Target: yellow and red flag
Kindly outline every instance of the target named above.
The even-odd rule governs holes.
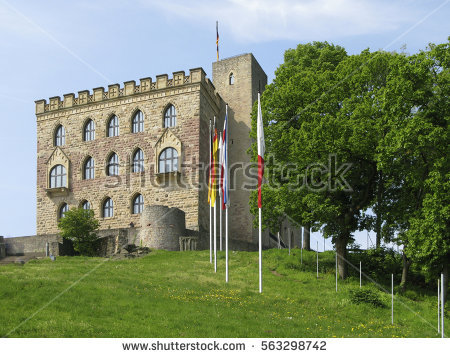
[[[218,148],[218,134],[217,129],[214,129],[214,136],[212,142],[211,149],[209,179],[208,201],[213,208],[216,200],[217,190],[217,174],[218,160],[217,156]]]

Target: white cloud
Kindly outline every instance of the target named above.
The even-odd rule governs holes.
[[[304,40],[343,37],[341,36],[379,34],[402,28],[417,19],[417,10],[405,7],[405,2],[399,2],[380,0],[257,0],[240,0],[216,1],[194,0],[187,2],[183,0],[166,1],[150,0],[140,0],[143,5],[161,9],[169,15],[194,21],[210,23],[217,19],[221,27],[225,27],[237,40],[257,42],[276,40]]]

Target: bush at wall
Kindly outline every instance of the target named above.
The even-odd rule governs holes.
[[[99,243],[99,238],[96,231],[99,227],[99,223],[97,219],[94,218],[94,212],[91,210],[86,210],[82,208],[75,208],[66,212],[64,217],[60,219],[58,226],[61,236],[72,241],[73,242],[74,250],[81,255],[90,256],[94,256],[96,255]]]

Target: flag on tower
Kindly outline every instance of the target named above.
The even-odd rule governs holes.
[[[260,99],[260,93],[258,93],[258,102],[257,125],[257,137],[258,159],[258,208],[262,208],[261,186],[264,173],[264,157],[265,149],[264,132],[263,125],[261,108]]]
[[[219,61],[219,40],[218,25],[218,21],[216,21],[216,39],[217,55],[217,61]]]

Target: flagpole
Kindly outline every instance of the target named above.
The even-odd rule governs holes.
[[[216,211],[217,205],[217,200],[216,198],[214,205],[214,269],[216,273],[217,271],[217,234],[217,215]]]
[[[258,106],[257,131],[258,153],[258,197],[259,219],[259,292],[262,293],[262,195],[261,190],[262,184],[262,180],[264,168],[264,158],[263,160],[265,150],[264,137],[264,132],[263,128],[261,108],[260,97],[260,93],[258,90]]]
[[[210,193],[212,181],[211,172],[211,164],[212,166],[211,160],[212,150],[211,146],[212,142],[211,136],[212,130],[211,132],[212,127],[211,120],[210,118],[209,133],[209,143],[210,155],[209,180],[209,187],[208,189]],[[208,197],[209,201],[210,211],[209,209],[210,219],[209,223],[210,229],[210,263],[212,263],[212,204],[211,197]],[[210,194],[211,193],[207,194],[210,195]]]
[[[228,182],[229,178],[228,173],[228,150],[227,146],[228,142],[228,120],[227,116],[228,110],[228,104],[226,104],[226,112],[225,135],[225,140],[223,144],[225,151],[225,157],[224,155],[225,160],[224,173],[226,179],[224,183],[224,191],[226,200],[225,207],[225,239],[226,261],[226,282],[230,281],[229,280],[228,259],[229,261],[228,252],[229,249],[228,244],[228,212],[229,200]]]
[[[259,292],[262,293],[262,219],[261,208],[259,208]]]
[[[217,199],[216,197],[217,193],[215,192],[216,188],[216,161],[214,158],[214,166],[213,170],[214,176],[214,184],[212,188],[212,190],[215,194],[214,195],[214,269],[216,273],[217,271],[217,209],[216,211],[217,205]],[[216,138],[216,118],[214,115],[214,135]],[[217,153],[213,153],[213,157],[215,154]]]
[[[230,281],[229,280],[228,260],[229,259],[228,254],[228,214],[228,208],[226,205],[225,210],[225,223],[226,221],[225,230],[225,241],[226,259],[226,282]]]
[[[220,242],[219,250],[222,251],[222,204],[223,200],[221,186],[222,188],[222,167],[223,165],[222,160],[219,160],[220,165],[219,166],[219,197],[220,201],[219,210],[220,215],[219,232],[219,244]],[[220,149],[219,158],[222,159],[223,143]],[[219,143],[221,143],[221,136],[219,131]]]

